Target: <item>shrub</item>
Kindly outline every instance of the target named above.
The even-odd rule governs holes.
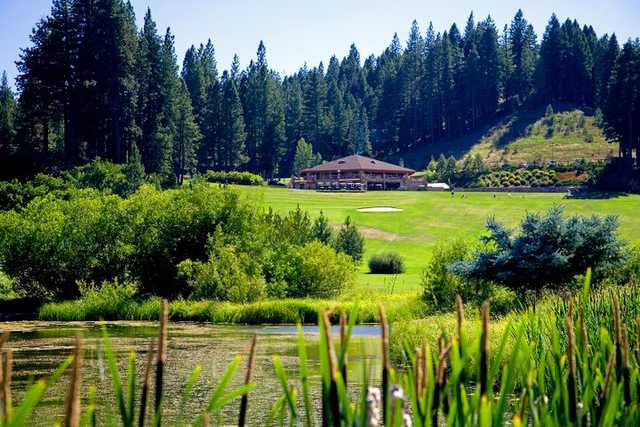
[[[288,278],[288,297],[307,297],[328,298],[335,297],[354,283],[355,266],[349,255],[338,253],[331,248],[316,241],[313,241],[296,250],[293,255],[293,267]]]
[[[266,184],[264,180],[261,176],[248,172],[228,171],[230,172],[220,171],[215,171],[207,170],[203,176],[206,181],[213,183],[235,184],[240,185],[246,185],[261,186]]]
[[[14,284],[12,280],[5,273],[0,270],[0,300],[7,299],[11,299],[17,297],[14,289]]]
[[[350,256],[354,262],[361,262],[364,252],[364,238],[355,225],[351,221],[350,217],[347,217],[344,224],[338,233],[335,240],[334,245],[336,251],[344,253]]]
[[[453,271],[462,278],[494,282],[504,285],[514,290],[521,296],[530,291],[539,292],[548,287],[561,287],[573,282],[576,276],[584,273],[591,266],[596,274],[615,270],[623,262],[623,243],[616,238],[618,223],[616,217],[608,216],[603,218],[596,216],[589,218],[574,216],[566,219],[562,217],[563,210],[559,206],[549,210],[545,216],[531,213],[526,215],[520,224],[520,233],[516,235],[492,218],[487,221],[488,236],[484,236],[480,239],[486,246],[476,252],[471,260],[456,261],[452,266]]]
[[[195,262],[191,260],[185,260],[178,265],[178,271],[180,276],[184,277],[191,290],[191,297],[197,299],[208,299],[241,303],[256,301],[263,297],[265,290],[264,280],[259,271],[259,265],[246,253],[238,253],[235,247],[228,245],[219,245],[214,243],[210,253],[209,258],[206,262]]]
[[[385,253],[375,254],[370,258],[368,263],[370,272],[373,274],[399,274],[404,272],[404,263],[402,257],[398,254],[394,252],[383,252]]]

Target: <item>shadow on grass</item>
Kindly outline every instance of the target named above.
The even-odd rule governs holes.
[[[592,191],[581,191],[579,192],[572,193],[565,196],[566,199],[575,199],[598,200],[603,200],[629,196],[629,194],[624,192],[614,192]]]

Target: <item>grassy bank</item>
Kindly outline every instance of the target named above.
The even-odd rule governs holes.
[[[317,323],[317,315],[320,309],[334,310],[337,316],[342,312],[348,312],[357,307],[357,322],[362,323],[378,322],[378,313],[379,299],[344,300],[301,299],[269,300],[246,304],[236,304],[223,302],[179,300],[173,301],[170,306],[170,319],[180,321],[193,321],[210,322],[218,324],[293,324],[299,321],[306,323]],[[123,299],[114,301],[100,298],[87,298],[78,300],[44,304],[39,311],[38,315],[41,320],[62,321],[97,320],[154,320],[158,318],[162,302],[158,297],[140,300]],[[424,317],[428,312],[428,307],[415,295],[388,295],[384,300],[390,321],[408,320]]]

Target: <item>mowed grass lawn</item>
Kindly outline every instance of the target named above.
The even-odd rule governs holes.
[[[273,187],[235,187],[252,202],[282,212],[286,212],[299,206],[315,216],[322,210],[337,227],[348,215],[352,218],[366,237],[366,251],[364,260],[359,269],[356,289],[351,292],[350,296],[393,293],[414,293],[419,290],[421,273],[429,259],[432,248],[438,241],[459,238],[473,240],[483,233],[487,217],[493,215],[500,221],[515,227],[526,212],[542,212],[555,205],[564,205],[566,214],[599,215],[618,215],[620,223],[620,237],[632,244],[640,243],[640,196],[635,195],[615,197],[608,199],[566,199],[563,194],[521,193],[479,193],[456,193],[453,197],[447,192],[404,192],[324,193]],[[406,272],[396,277],[368,274],[367,262],[370,256],[381,251],[396,251],[404,257]],[[382,206],[400,208],[402,212],[376,213],[357,212],[357,208]]]

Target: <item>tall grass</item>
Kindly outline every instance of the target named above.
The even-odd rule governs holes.
[[[378,321],[378,302],[374,300],[345,301],[316,299],[284,299],[282,300],[268,300],[245,304],[238,304],[225,302],[181,300],[172,301],[169,315],[172,320],[203,321],[221,324],[294,324],[299,321],[317,324],[319,309],[333,310],[332,321],[337,322],[340,313],[351,312],[354,307],[358,309],[355,314],[357,323],[374,323]],[[44,304],[41,308],[38,315],[41,320],[63,321],[86,320],[153,320],[158,318],[162,301],[156,297],[140,300],[122,296],[110,296],[104,299],[91,297],[78,300]],[[387,313],[390,321],[419,318],[428,313],[428,307],[417,296],[393,295],[386,298]]]
[[[351,332],[360,311],[355,305],[338,316],[334,311],[322,309],[318,312],[320,336],[319,342],[321,407],[313,411],[305,339],[299,327],[299,381],[292,381],[278,356],[273,357],[274,372],[282,388],[282,397],[276,401],[270,414],[255,425],[312,426],[318,418],[323,427],[354,426],[502,426],[583,426],[640,425],[640,348],[633,348],[631,343],[638,342],[638,320],[625,315],[618,295],[612,294],[607,318],[612,320],[612,333],[605,327],[599,328],[597,345],[589,339],[588,322],[598,322],[606,317],[593,317],[592,313],[605,313],[590,305],[601,304],[589,298],[587,286],[584,295],[568,299],[563,319],[554,317],[549,323],[531,321],[535,314],[530,310],[521,321],[496,328],[490,318],[489,305],[484,303],[478,321],[465,320],[464,308],[460,299],[456,301],[457,310],[450,333],[440,333],[434,346],[426,344],[406,350],[407,364],[401,370],[394,369],[390,358],[389,327],[385,309],[379,306],[382,356],[382,384],[370,384],[364,367],[364,380],[355,387],[346,376]],[[151,380],[149,361],[140,395],[154,393],[153,417],[149,420],[144,417],[147,399],[140,399],[140,409],[136,408],[138,389],[135,376],[135,354],[131,352],[125,378],[121,378],[109,338],[104,334],[104,349],[120,416],[120,425],[127,426],[140,425],[161,425],[164,402],[162,389],[167,341],[168,305],[163,302],[158,342],[155,352],[155,379]],[[77,420],[102,420],[91,403],[85,408],[79,408],[80,400],[75,398],[81,374],[81,343],[78,339],[75,353],[62,364],[48,381],[36,381],[13,411],[3,411],[0,426],[27,426],[32,409],[39,403],[47,386],[57,380],[72,362],[73,374],[67,401],[66,424],[71,425]],[[256,344],[253,340],[243,385],[233,390],[228,389],[241,364],[240,355],[233,359],[217,382],[205,407],[198,413],[180,414],[177,425],[205,426],[220,413],[222,407],[240,398],[238,425],[244,425],[247,406],[251,404],[251,375]],[[184,404],[189,398],[200,371],[197,366],[188,379],[181,400]],[[339,318],[341,336],[333,338],[330,324]],[[10,382],[10,369],[5,369],[0,386],[3,391]]]

